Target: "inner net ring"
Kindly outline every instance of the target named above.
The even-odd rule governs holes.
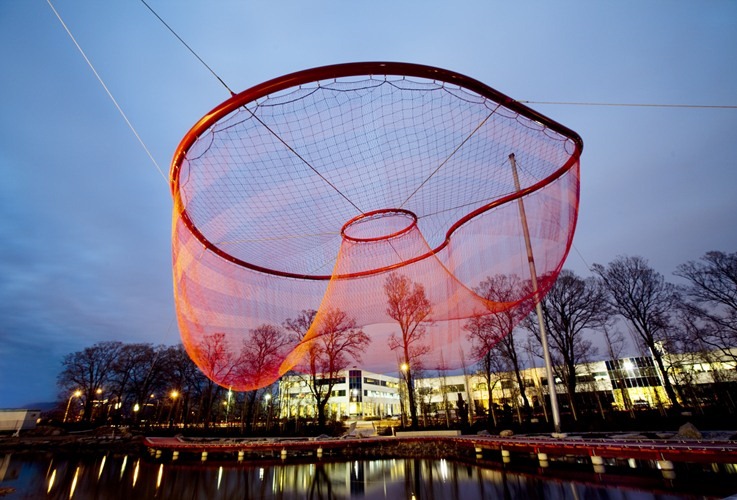
[[[413,213],[407,210],[399,209],[381,209],[359,215],[348,221],[341,230],[341,236],[345,239],[356,242],[370,242],[389,239],[398,237],[410,231],[417,223],[417,216]],[[388,221],[395,223],[398,221],[401,227],[390,232],[384,232],[374,235],[367,235],[359,236],[355,234],[352,235],[348,233],[354,232],[362,234],[371,231],[376,231],[375,227],[379,221],[378,227],[384,227],[380,224]]]

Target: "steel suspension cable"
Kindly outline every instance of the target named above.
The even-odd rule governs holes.
[[[359,212],[365,213],[336,186],[325,177],[309,162],[302,156],[275,131],[265,123],[250,109],[246,106],[243,108],[260,124],[289,150],[294,155],[325,182]],[[140,0],[155,17],[184,45],[209,71],[232,95],[236,95],[217,73],[188,45],[176,32],[172,27],[163,20],[145,0]]]
[[[101,85],[136,138],[164,180],[168,183],[168,176],[164,173],[141,137],[138,133],[117,101],[114,97],[88,57],[50,0],[46,1],[74,44],[77,48]]]
[[[218,74],[195,52],[158,14],[145,0],[140,0],[152,14],[189,50],[189,52],[193,55],[200,61],[221,84],[229,91],[231,95],[235,95],[235,94]]]
[[[680,108],[703,109],[737,109],[737,105],[700,105],[694,104],[642,103],[616,103],[594,102],[580,102],[558,101],[543,101],[521,100],[517,102],[525,104],[560,105],[587,106],[618,107],[640,107],[663,108]]]

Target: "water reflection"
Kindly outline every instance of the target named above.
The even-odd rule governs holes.
[[[73,458],[49,455],[16,454],[0,456],[0,491],[10,488],[11,492],[2,498],[105,498],[212,499],[219,498],[340,499],[345,498],[436,499],[469,500],[487,498],[511,499],[515,498],[564,499],[672,499],[697,497],[660,491],[656,493],[630,488],[575,481],[566,481],[529,474],[513,473],[445,460],[401,459],[316,463],[308,464],[227,462],[206,464],[181,462],[167,463],[141,461],[138,457],[109,455]],[[135,460],[135,467],[127,467],[129,460]]]

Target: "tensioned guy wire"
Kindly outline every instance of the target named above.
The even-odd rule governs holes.
[[[231,95],[235,95],[235,94],[222,79],[200,56],[177,34],[150,6],[145,0],[140,0],[147,8],[169,31],[195,56],[225,88],[229,91]]]
[[[259,123],[276,138],[293,154],[333,189],[360,213],[364,213],[350,198],[324,176],[310,163],[270,127],[263,122],[253,111],[246,106],[243,107]],[[156,18],[210,71],[210,73],[230,92],[231,96],[235,94],[222,79],[161,17],[153,10],[145,0],[140,0]]]
[[[90,60],[73,35],[60,15],[51,2],[51,0],[46,1],[74,44],[77,48],[101,85],[140,144],[164,180],[168,183],[168,177],[163,171],[138,133],[110,91],[101,77],[98,73]]]
[[[698,105],[694,104],[642,103],[616,103],[594,102],[580,102],[558,101],[543,101],[521,100],[517,102],[525,104],[560,105],[585,106],[620,107],[640,107],[663,108],[680,108],[703,109],[737,109],[737,105]]]

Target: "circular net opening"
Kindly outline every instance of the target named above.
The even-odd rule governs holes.
[[[356,242],[372,242],[382,240],[386,240],[398,237],[410,231],[417,224],[417,217],[410,211],[399,209],[385,209],[371,212],[358,216],[346,223],[341,232],[343,237],[348,240]]]

